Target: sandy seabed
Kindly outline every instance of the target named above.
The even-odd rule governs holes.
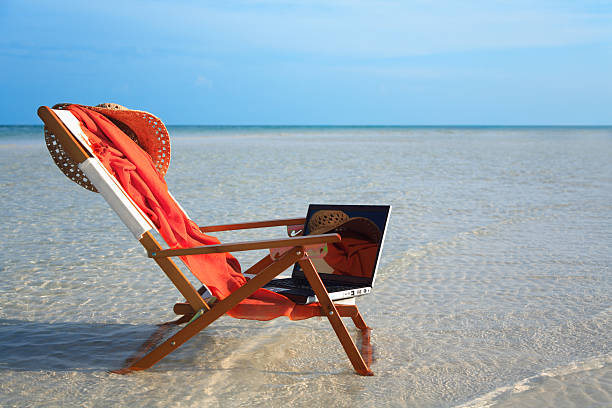
[[[54,166],[44,147],[41,127],[0,127],[0,229],[4,243],[0,258],[0,405],[5,406],[316,406],[501,406],[610,406],[612,385],[612,320],[610,271],[612,263],[612,129],[608,128],[170,128],[173,142],[172,160],[167,178],[172,193],[197,223],[208,224],[303,216],[309,202],[393,204],[393,212],[374,292],[357,302],[373,333],[375,377],[356,376],[326,320],[253,322],[222,318],[150,370],[127,376],[110,374],[156,329],[155,324],[172,319],[171,307],[181,297],[100,197],[71,183]],[[220,234],[223,242],[284,236],[281,228]],[[238,255],[244,266],[255,262],[262,253]]]

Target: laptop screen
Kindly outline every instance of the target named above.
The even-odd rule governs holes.
[[[375,278],[391,207],[380,205],[346,205],[310,204],[306,218],[304,235],[315,235],[329,233],[337,233],[343,238],[340,242],[327,245],[327,251],[321,258],[312,258],[312,262],[322,278],[330,282],[352,283],[365,286],[372,286]],[[292,278],[305,278],[301,268],[297,262],[292,273]]]

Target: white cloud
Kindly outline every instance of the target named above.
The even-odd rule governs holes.
[[[201,75],[198,75],[195,80],[194,84],[199,87],[204,87],[208,88],[212,87],[213,82],[209,79]]]

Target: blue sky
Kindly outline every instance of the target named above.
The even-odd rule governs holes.
[[[612,124],[612,1],[579,0],[431,1],[153,1],[54,1],[0,0],[0,124],[37,124],[36,107],[61,102],[92,104],[110,101],[150,111],[170,124],[394,125],[599,125]]]

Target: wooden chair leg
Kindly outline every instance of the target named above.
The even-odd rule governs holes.
[[[366,324],[361,314],[357,311],[356,315],[351,317],[354,323],[357,328],[363,331],[367,330],[371,330],[370,329]]]
[[[371,343],[371,328],[367,326],[360,313],[356,305],[349,305],[335,304],[336,307],[341,317],[350,317],[361,333],[361,344],[360,351],[363,359],[368,367],[371,367],[373,359],[373,347]]]
[[[369,329],[362,317],[356,305],[350,305],[334,304],[337,310],[341,317],[351,317],[355,325],[358,329],[363,330]]]
[[[369,367],[371,366],[373,359],[373,347],[371,341],[371,330],[368,326],[367,328],[361,330],[361,353],[364,360]]]
[[[317,297],[321,306],[322,311],[328,319],[354,368],[357,373],[365,376],[373,375],[373,373],[364,360],[361,354],[357,348],[346,328],[336,307],[331,300],[327,291],[315,269],[310,259],[307,259],[298,261],[305,275]]]
[[[279,259],[263,270],[244,285],[237,289],[224,299],[214,304],[212,308],[204,313],[154,349],[131,363],[128,367],[113,372],[121,374],[147,369],[162,359],[227,312],[279,274],[289,267],[302,257],[304,250],[302,247],[296,247],[286,253]]]

